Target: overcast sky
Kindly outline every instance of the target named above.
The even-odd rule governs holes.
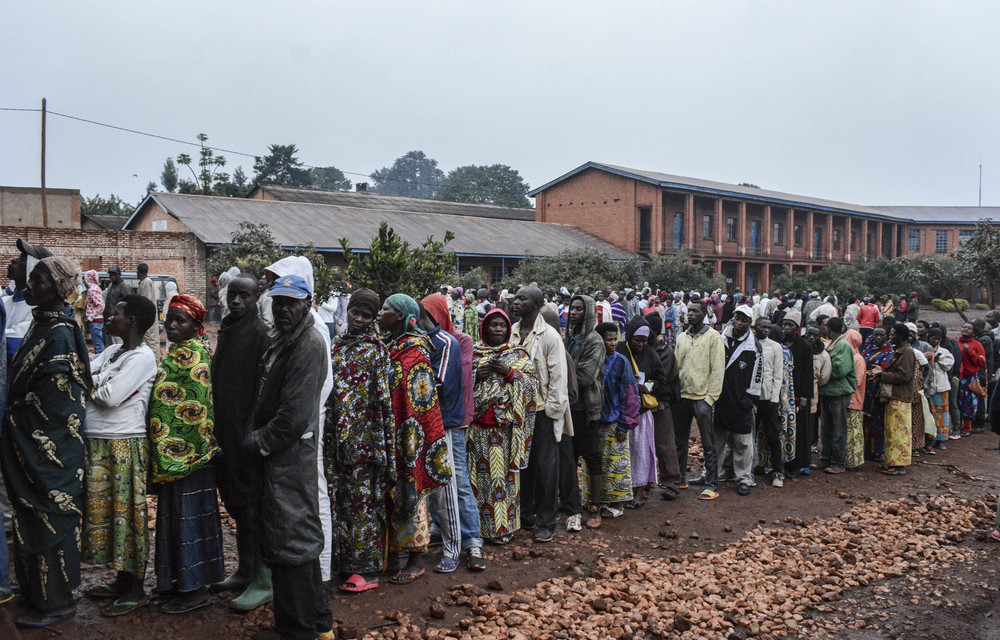
[[[447,1],[263,2],[256,1],[93,2],[0,0],[0,107],[39,107],[43,96],[53,111],[189,141],[202,131],[219,147],[263,156],[272,143],[296,143],[304,163],[367,174],[412,149],[423,150],[446,171],[463,164],[509,164],[535,188],[589,160],[733,183],[748,181],[769,189],[860,204],[891,205],[976,205],[981,162],[984,205],[1000,205],[1000,4],[994,1],[650,1]],[[193,148],[49,115],[47,185],[139,200],[148,181],[158,181],[164,160]],[[39,113],[0,112],[0,185],[39,185]],[[241,164],[250,175],[253,159],[226,153],[229,171]]]

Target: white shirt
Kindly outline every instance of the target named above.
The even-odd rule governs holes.
[[[108,347],[105,351],[91,359],[91,372],[94,386],[92,402],[88,403],[83,432],[84,437],[100,439],[121,439],[147,436],[146,412],[151,390],[157,373],[157,363],[152,350],[144,344],[123,354],[116,362],[110,362],[112,356],[120,350],[123,345],[115,344]]]

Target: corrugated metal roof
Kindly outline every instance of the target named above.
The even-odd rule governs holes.
[[[529,192],[528,196],[533,196],[581,172],[592,168],[654,184],[662,187],[698,191],[715,196],[739,198],[790,207],[847,214],[857,214],[881,219],[905,221],[899,215],[884,208],[869,207],[831,200],[791,194],[782,192],[743,186],[708,180],[674,175],[594,162],[589,162],[550,182]]]
[[[980,220],[986,218],[1000,223],[1000,207],[987,207],[931,206],[875,206],[875,208],[912,221],[919,224],[944,223],[976,223]]]
[[[577,228],[569,225],[442,214],[414,213],[317,204],[162,193],[152,193],[138,207],[126,226],[147,206],[158,205],[185,224],[200,240],[211,246],[231,242],[233,232],[243,221],[267,224],[279,244],[285,247],[315,245],[318,250],[340,250],[339,238],[347,237],[353,250],[367,250],[382,221],[386,222],[406,241],[418,246],[431,235],[440,241],[449,229],[456,236],[447,249],[461,255],[474,256],[519,257],[529,253],[536,256],[553,256],[566,249],[591,248],[606,252],[616,259],[627,259],[634,255]]]
[[[282,201],[335,205],[384,211],[397,211],[419,213],[430,213],[532,221],[536,218],[534,208],[519,208],[477,204],[459,203],[430,199],[382,195],[374,193],[322,190],[318,189],[298,188],[265,184],[258,187]]]
[[[100,226],[105,229],[116,230],[121,230],[129,218],[125,216],[96,214],[90,214],[82,213],[81,217],[91,220]]]

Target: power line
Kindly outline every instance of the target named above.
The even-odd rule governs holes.
[[[147,132],[53,111],[48,109],[48,114],[129,133],[196,147],[207,149],[228,154],[258,159],[263,156],[208,145]],[[437,184],[405,180],[385,177],[380,180],[398,182],[438,188]],[[0,107],[0,111],[21,112],[42,112],[37,108],[22,108]],[[374,179],[373,174],[342,170],[342,174],[358,176]],[[302,163],[301,167],[309,169],[323,169],[328,168],[309,165]]]

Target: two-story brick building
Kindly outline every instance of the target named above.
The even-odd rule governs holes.
[[[574,225],[625,250],[645,255],[674,252],[686,247],[693,259],[710,263],[717,272],[724,274],[730,287],[765,290],[783,269],[808,273],[831,263],[848,263],[864,254],[870,257],[946,253],[954,249],[982,217],[1000,221],[1000,207],[886,207],[864,206],[712,181],[589,162],[528,193],[535,198],[536,221]]]

